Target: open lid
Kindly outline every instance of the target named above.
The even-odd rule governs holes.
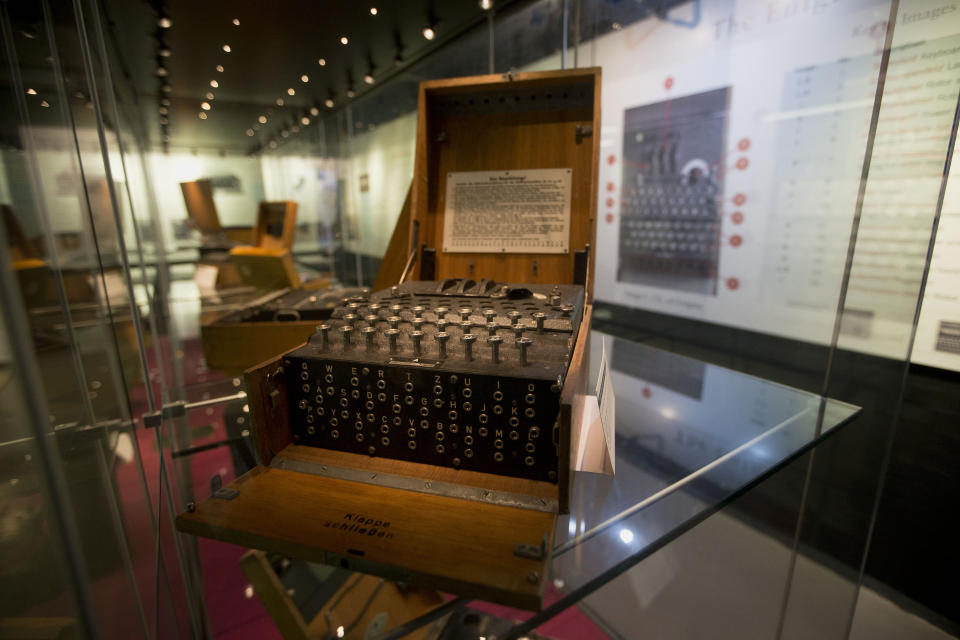
[[[587,250],[593,243],[597,192],[600,110],[600,68],[520,73],[428,81],[420,84],[415,166],[411,202],[410,246],[418,252],[411,278],[429,280],[453,277],[483,277],[512,282],[585,284],[590,298],[589,268],[592,258]]]

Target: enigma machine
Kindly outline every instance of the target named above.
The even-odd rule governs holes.
[[[427,81],[420,84],[414,173],[409,199],[388,250],[390,267],[377,276],[383,288],[342,296],[327,318],[269,323],[276,335],[286,326],[305,325],[297,343],[277,350],[244,373],[258,466],[176,517],[180,531],[338,566],[474,598],[530,609],[541,608],[557,515],[569,511],[574,463],[586,407],[600,127],[600,70],[578,69]],[[287,313],[278,307],[263,310],[279,317]]]
[[[411,282],[374,295],[349,298],[304,346],[288,354],[283,362],[293,423],[293,440],[299,444],[553,482],[557,482],[559,400],[583,312],[583,286],[514,285],[485,280],[451,279],[437,282]]]
[[[201,326],[202,343],[207,364],[212,368],[230,373],[239,373],[251,366],[303,343],[313,332],[319,323],[329,318],[336,307],[348,297],[366,293],[366,289],[352,288],[330,288],[329,279],[322,278],[306,282],[302,287],[281,289],[261,297],[236,310],[216,317]],[[242,343],[242,350],[236,347]]]

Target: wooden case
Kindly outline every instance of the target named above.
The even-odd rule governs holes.
[[[561,395],[559,480],[557,484],[293,445],[282,354],[245,372],[255,441],[261,466],[176,518],[180,531],[341,566],[476,598],[531,609],[540,609],[557,512],[565,512],[570,490],[570,440],[586,394],[592,266],[590,247],[594,233],[600,121],[600,69],[496,75],[424,82],[420,87],[415,171],[410,200],[410,230],[405,255],[416,252],[411,278],[484,277],[505,281],[585,285],[587,305]],[[534,255],[498,253],[445,254],[442,249],[445,182],[449,172],[539,169],[572,168],[570,233],[568,252]]]

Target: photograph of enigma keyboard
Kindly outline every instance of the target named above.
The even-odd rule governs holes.
[[[562,388],[584,310],[584,287],[571,285],[514,285],[485,280],[449,279],[441,281],[410,282],[370,295],[359,295],[347,299],[303,346],[285,355],[283,363],[290,404],[293,438],[296,444],[552,482],[558,481],[557,423]]]

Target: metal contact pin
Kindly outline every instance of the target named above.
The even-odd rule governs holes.
[[[397,328],[392,328],[385,331],[389,341],[389,348],[391,354],[395,354],[397,350],[397,337],[400,332]]]
[[[520,350],[520,366],[527,366],[528,362],[527,357],[527,352],[530,345],[532,344],[533,340],[529,338],[521,338],[517,340],[517,344]]]
[[[536,322],[536,329],[538,334],[542,334],[544,330],[544,323],[546,318],[546,314],[542,312],[536,312],[532,315]]]
[[[329,344],[329,335],[330,325],[326,324],[322,324],[318,326],[318,331],[320,332],[321,340],[321,348],[324,349],[328,348]]]
[[[469,334],[464,334],[461,338],[461,342],[463,343],[465,352],[465,358],[468,362],[473,360],[472,347],[476,339],[476,336],[468,333]]]
[[[439,359],[446,359],[446,344],[449,338],[449,334],[445,332],[437,332],[434,337],[438,344]]]
[[[500,353],[499,355],[500,346],[503,341],[502,337],[496,335],[492,335],[488,337],[487,341],[491,348],[492,361],[496,364],[500,362]]]
[[[421,357],[421,340],[424,334],[422,331],[416,330],[410,333],[410,337],[413,344],[413,351],[414,357]]]

